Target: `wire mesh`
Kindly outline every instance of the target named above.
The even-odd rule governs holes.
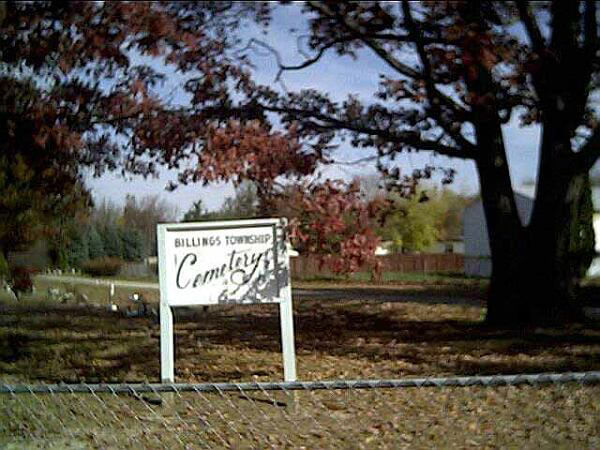
[[[387,380],[345,380],[278,383],[127,384],[0,385],[0,448],[352,448],[396,448],[470,446],[529,447],[555,448],[567,445],[577,448],[600,448],[600,371],[562,374],[532,374]]]

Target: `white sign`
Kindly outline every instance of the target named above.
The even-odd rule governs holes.
[[[257,219],[251,220],[170,224],[157,225],[159,274],[161,299],[160,307],[161,321],[161,377],[164,382],[174,382],[173,322],[171,307],[198,305],[269,303],[280,303],[280,309],[283,355],[284,359],[284,379],[291,382],[296,378],[291,289],[288,248],[285,233],[285,219]]]
[[[170,306],[279,302],[281,290],[289,283],[289,262],[282,224],[278,219],[265,222],[265,220],[227,223],[202,223],[163,225],[158,226],[164,234],[164,254],[160,255],[159,260],[165,271],[166,301]]]

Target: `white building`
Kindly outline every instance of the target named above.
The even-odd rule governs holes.
[[[432,254],[450,254],[448,253],[464,254],[464,243],[462,237],[456,237],[458,238],[442,241],[438,241],[422,251],[417,253]],[[377,247],[374,255],[381,256],[392,254],[393,242],[391,241],[382,241]]]
[[[424,250],[422,253],[437,254],[464,254],[465,250],[465,246],[462,237],[457,237],[453,239],[449,239],[441,241],[437,241],[433,244]]]
[[[393,242],[391,241],[383,241],[376,247],[375,251],[375,255],[378,256],[383,256],[391,254],[391,249],[393,246]]]
[[[600,254],[600,213],[595,211],[593,218],[593,224],[595,239],[595,250],[597,255]],[[589,277],[600,277],[600,257],[596,256],[592,262],[588,270],[587,275]]]
[[[463,225],[465,257],[464,256],[465,274],[468,276],[490,277],[492,268],[486,221],[483,208],[482,199],[477,199],[465,208],[463,215]],[[522,222],[528,224],[532,211],[534,202],[532,198],[516,192],[515,197],[517,209]],[[596,239],[595,249],[597,253],[600,253],[600,214],[594,212],[593,223]],[[596,257],[592,263],[588,272],[588,276],[600,276],[600,258]]]

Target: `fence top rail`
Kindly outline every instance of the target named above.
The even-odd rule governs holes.
[[[549,373],[480,376],[437,377],[371,380],[342,380],[320,381],[219,383],[167,383],[161,384],[133,383],[111,384],[37,384],[33,385],[21,384],[0,384],[0,394],[46,394],[69,393],[101,393],[124,394],[171,392],[175,393],[190,392],[265,391],[276,391],[354,389],[445,387],[460,387],[479,386],[483,387],[558,384],[566,383],[595,384],[600,384],[600,371],[590,371],[587,372]]]

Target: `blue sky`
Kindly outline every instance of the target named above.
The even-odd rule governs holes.
[[[367,50],[360,52],[357,59],[327,55],[317,64],[302,71],[285,73],[283,78],[286,88],[292,91],[308,88],[313,88],[330,93],[334,100],[344,100],[348,94],[354,94],[364,100],[370,100],[378,86],[379,74],[392,74],[384,63]],[[107,174],[98,179],[87,178],[95,199],[106,198],[122,205],[127,193],[138,196],[158,195],[178,207],[182,214],[200,197],[208,209],[217,209],[226,197],[234,194],[232,185],[224,184],[205,187],[198,185],[181,186],[173,192],[167,192],[164,188],[170,180],[176,180],[176,172],[162,169],[158,178],[124,178],[115,174]],[[503,128],[513,185],[518,190],[522,190],[523,180],[534,178],[537,172],[538,150],[540,128],[536,126],[523,128],[519,126],[517,117],[513,114],[513,120]],[[258,37],[278,49],[284,62],[289,64],[300,61],[301,56],[297,52],[297,41],[289,28],[305,29],[305,22],[296,5],[279,9],[275,12],[270,31],[266,36],[262,36],[257,28],[251,25],[239,32],[243,38]],[[477,174],[473,162],[452,159],[445,157],[434,157],[428,153],[420,154],[413,153],[398,157],[398,165],[407,173],[428,163],[452,167],[458,171],[453,187],[457,191],[476,193],[479,187]],[[255,76],[258,81],[267,84],[273,84],[277,68],[274,58],[264,52],[252,56],[256,69]],[[331,178],[350,178],[375,172],[371,165],[357,166],[333,166],[322,170],[323,176]],[[175,92],[174,99],[179,103],[185,103],[185,98],[177,90],[182,78],[172,73],[163,89],[164,94]],[[339,159],[348,161],[366,156],[364,149],[357,150],[343,144],[338,151]]]

